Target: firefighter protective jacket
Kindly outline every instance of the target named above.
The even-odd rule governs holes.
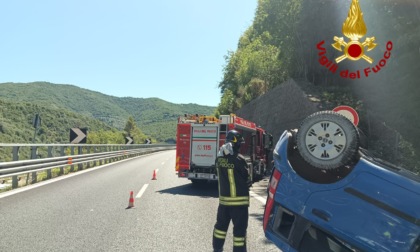
[[[218,177],[219,193],[219,204],[227,206],[249,206],[249,198],[248,175],[247,164],[243,156],[236,153],[232,155],[231,154],[219,156],[216,159],[216,165]]]

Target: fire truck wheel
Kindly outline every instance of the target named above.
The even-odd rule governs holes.
[[[257,182],[263,179],[265,172],[266,168],[264,163],[260,160],[256,161],[258,162],[254,162],[254,175],[253,177],[254,181],[252,182]]]
[[[316,168],[328,170],[337,168],[348,164],[353,161],[357,154],[359,146],[359,134],[355,125],[348,119],[342,115],[332,111],[322,111],[313,114],[304,119],[297,133],[296,140],[296,144],[300,154],[304,160]]]

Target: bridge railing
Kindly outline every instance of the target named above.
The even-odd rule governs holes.
[[[0,182],[3,183],[11,179],[11,189],[19,187],[19,183],[21,176],[26,174],[26,185],[36,183],[38,179],[38,175],[42,172],[43,180],[50,179],[54,176],[60,176],[69,173],[86,169],[97,165],[101,165],[124,159],[146,154],[159,151],[175,149],[175,145],[167,144],[139,144],[129,145],[107,144],[98,145],[90,144],[0,144],[0,148],[3,153],[10,153],[12,157],[12,161],[3,162],[0,158]],[[30,153],[29,158],[21,157],[20,153],[24,148],[27,154],[30,149]],[[29,182],[29,175],[31,175],[31,179]]]

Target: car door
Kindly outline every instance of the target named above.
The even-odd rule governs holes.
[[[384,251],[408,251],[419,235],[420,196],[418,191],[412,190],[398,183],[404,181],[400,176],[387,172],[383,174],[376,174],[362,170],[349,184],[333,190],[319,191],[312,193],[305,204],[305,211],[304,216],[316,225],[356,246],[367,250]],[[406,185],[408,180],[404,179]]]

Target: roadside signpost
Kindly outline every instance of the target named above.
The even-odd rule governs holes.
[[[357,112],[356,111],[356,110],[349,106],[346,106],[342,105],[344,106],[339,106],[333,109],[333,111],[343,115],[344,116],[350,120],[356,126],[358,125],[359,121],[359,117]]]
[[[87,128],[71,128],[70,131],[70,143],[73,144],[85,144],[87,140]],[[83,149],[80,145],[78,148],[78,153],[80,156],[83,152]],[[78,164],[79,170],[83,169],[83,165],[82,164]],[[71,155],[74,155],[74,147],[72,147],[71,150]],[[72,165],[70,171],[73,172],[74,170],[74,165]]]
[[[85,143],[86,143],[87,139],[87,128],[71,128],[70,131],[70,143],[74,144]]]
[[[134,144],[134,141],[131,136],[126,136],[125,138],[125,142],[127,145]]]

